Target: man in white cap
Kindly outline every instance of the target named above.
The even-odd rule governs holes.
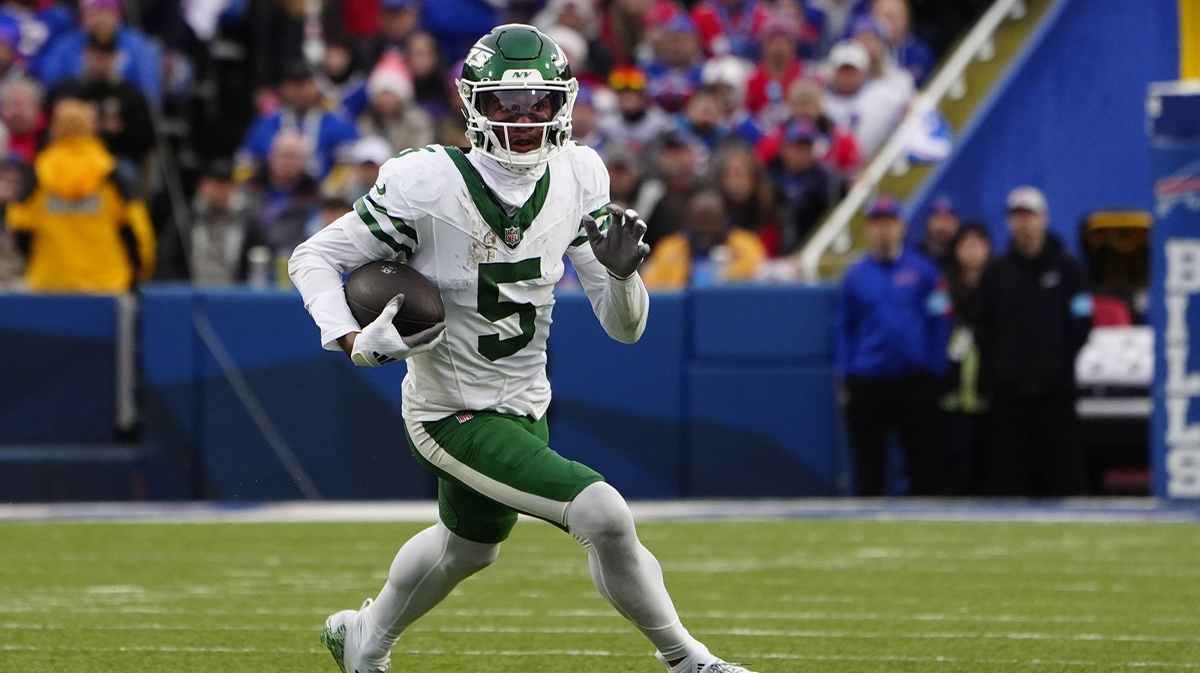
[[[870,78],[870,57],[863,45],[853,39],[837,43],[831,50],[827,60],[829,72],[829,89],[822,103],[826,115],[837,125],[851,132],[864,156],[870,156],[884,143],[895,128],[906,101],[897,99],[882,82]]]
[[[1051,497],[1082,495],[1086,492],[1084,459],[1079,443],[1076,404],[1075,360],[1091,329],[1092,304],[1082,267],[1047,230],[1048,209],[1045,197],[1036,187],[1021,186],[1011,192],[1006,201],[1011,239],[1010,250],[985,269],[979,288],[980,310],[975,333],[981,356],[982,382],[990,400],[987,422],[988,441],[984,455],[985,488],[992,495]]]

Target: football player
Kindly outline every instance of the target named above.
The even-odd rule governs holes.
[[[646,225],[634,212],[608,205],[608,172],[595,151],[570,141],[572,107],[579,89],[560,46],[533,27],[513,24],[497,27],[471,48],[457,85],[468,120],[469,149],[435,146],[405,150],[384,164],[376,184],[345,215],[294,250],[289,273],[321,331],[324,348],[345,351],[360,367],[407,359],[402,411],[408,442],[416,460],[438,477],[439,522],[405,542],[394,559],[385,585],[375,599],[329,617],[321,637],[344,673],[384,673],[390,669],[390,651],[406,628],[445,598],[458,583],[492,563],[521,513],[541,518],[574,535],[587,549],[592,580],[603,596],[656,646],[656,656],[671,673],[750,673],[715,657],[682,626],[664,584],[660,565],[638,539],[630,511],[620,494],[592,469],[559,455],[548,446],[546,352],[554,290],[568,255],[603,327],[615,340],[637,342],[647,322],[648,294],[636,271],[650,250],[642,240]],[[391,323],[404,298],[397,295],[375,321],[360,329],[346,304],[341,275],[371,261],[388,259],[406,263],[437,283],[446,309],[445,321],[413,336],[401,336]]]

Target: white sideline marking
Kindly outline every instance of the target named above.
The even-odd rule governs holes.
[[[1200,664],[1181,662],[1136,661],[1124,662],[1080,660],[1020,659],[974,659],[940,656],[906,656],[812,655],[765,652],[761,653],[745,653],[733,658],[749,661],[762,659],[818,661],[967,664],[1021,666],[1033,665],[1082,667],[1119,666],[1137,668],[1200,669]],[[251,648],[134,646],[128,647],[45,647],[10,645],[0,645],[0,651],[19,652],[131,652],[176,653],[253,654],[299,654],[310,655],[327,654],[325,649]],[[503,650],[467,650],[412,649],[394,651],[392,655],[435,656],[529,657],[567,656],[644,658],[648,655],[596,650],[545,650],[525,651]]]
[[[1165,505],[1152,498],[1088,498],[1047,501],[1007,500],[814,498],[804,499],[646,501],[630,503],[636,518],[642,521],[836,519],[972,522],[999,522],[1194,523],[1200,521],[1200,506]],[[174,502],[135,503],[68,503],[0,505],[0,521],[94,521],[170,523],[398,522],[433,523],[438,516],[435,502],[283,502],[252,505],[211,502],[182,503]]]

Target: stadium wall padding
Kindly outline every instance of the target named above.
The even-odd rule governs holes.
[[[584,294],[560,294],[554,310],[548,365],[555,396],[550,415],[552,447],[567,457],[592,465],[629,498],[797,496],[833,494],[837,483],[835,417],[828,326],[830,288],[743,288],[653,295],[647,330],[637,345],[620,344],[604,334]],[[373,370],[353,367],[346,358],[321,350],[317,330],[294,292],[209,291],[178,287],[146,289],[142,302],[143,448],[150,497],[259,501],[302,497],[238,390],[207,342],[215,337],[280,436],[325,499],[429,499],[435,497],[435,483],[408,454],[399,413],[403,364]],[[196,321],[212,327],[203,339]]]
[[[1004,200],[1009,191],[1020,184],[1034,184],[1047,194],[1052,228],[1075,253],[1079,251],[1078,224],[1091,211],[1112,208],[1153,209],[1149,153],[1146,141],[1144,101],[1150,82],[1175,79],[1178,73],[1179,9],[1177,1],[1063,0],[1034,35],[1026,51],[996,88],[964,131],[951,157],[940,165],[908,204],[911,241],[918,240],[932,200],[944,195],[953,198],[964,218],[984,220],[1002,250],[1007,247]]]
[[[437,485],[409,454],[399,410],[403,363],[370,370],[355,367],[342,355],[321,350],[318,331],[295,292],[203,289],[166,283],[142,290],[139,307],[140,447],[84,461],[62,447],[33,461],[19,443],[112,442],[114,305],[112,297],[0,297],[0,343],[18,356],[5,358],[6,387],[0,414],[8,455],[0,471],[14,478],[0,481],[0,500],[107,498],[263,500],[297,499],[305,496],[278,453],[292,454],[320,495],[329,499],[432,499]],[[840,471],[829,327],[830,287],[743,287],[653,295],[646,333],[636,345],[621,344],[606,336],[583,293],[560,293],[554,309],[548,367],[555,395],[549,414],[552,446],[565,456],[591,465],[630,498],[807,496],[836,494]],[[23,482],[56,469],[53,488]],[[53,344],[56,357],[46,358],[43,344]]]

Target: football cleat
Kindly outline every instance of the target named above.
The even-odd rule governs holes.
[[[372,659],[365,656],[362,651],[364,638],[361,632],[359,616],[361,611],[371,604],[371,599],[367,599],[359,610],[344,610],[336,613],[327,618],[321,636],[321,641],[329,650],[342,673],[388,673],[390,669],[390,652],[385,653],[382,657]]]
[[[671,666],[667,659],[659,653],[655,653],[655,657],[666,667],[669,673],[755,673],[741,665],[724,661],[706,652],[691,655],[678,662],[675,666]]]

